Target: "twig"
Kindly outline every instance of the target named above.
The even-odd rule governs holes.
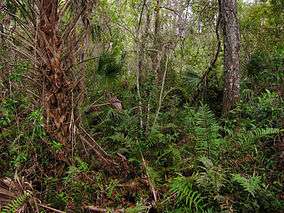
[[[144,9],[146,6],[146,0],[143,1],[142,9],[140,13],[138,27],[137,32],[139,33],[142,21],[143,13],[144,13]]]
[[[73,64],[66,69],[67,70],[69,70],[73,68],[73,67],[80,66],[78,65],[94,60],[96,60],[100,57],[96,56],[98,57],[94,57],[83,60],[76,64]]]
[[[86,7],[83,7],[81,10],[75,17],[72,21],[70,19],[70,21],[66,28],[64,29],[62,38],[64,39],[62,40],[66,40],[68,35],[70,34],[73,29],[74,31],[74,29],[77,24],[77,23],[81,16],[85,11]]]
[[[15,46],[13,42],[7,39],[6,41],[8,41],[11,46],[11,48],[12,46],[14,50],[19,53],[31,60],[36,64],[38,64],[37,60],[34,59],[33,56],[32,56],[28,53],[23,50],[19,49],[16,45]]]
[[[149,96],[147,107],[147,117],[145,129],[146,135],[148,132],[148,130],[150,126],[150,113],[151,107],[150,103],[151,97],[151,93]]]
[[[169,7],[164,6],[160,6],[161,9],[165,9],[170,11],[179,16],[181,15],[178,13],[179,12]]]
[[[141,97],[140,86],[140,82],[139,80],[140,76],[139,69],[137,69],[136,76],[136,84],[137,92],[138,100],[138,104],[140,119],[140,128],[143,129],[143,118],[142,103]]]
[[[75,111],[74,106],[74,93],[72,90],[71,95],[71,115],[69,128],[71,141],[72,147],[72,156],[74,156],[74,151],[76,146],[75,142],[76,144],[76,131],[75,120],[74,109]]]
[[[28,89],[26,89],[27,91],[28,92],[32,95],[38,99],[40,99],[40,96],[39,96],[34,92]]]
[[[101,147],[100,145],[96,143],[96,142],[92,137],[83,127],[79,126],[79,127],[84,133],[85,134],[89,137],[87,138],[90,138],[95,145],[97,148],[98,146],[98,148],[104,155],[109,156]]]

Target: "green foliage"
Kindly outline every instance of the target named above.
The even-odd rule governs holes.
[[[202,211],[204,207],[203,199],[200,193],[197,191],[193,189],[192,180],[189,178],[184,177],[180,176],[173,179],[170,185],[170,191],[175,194],[176,200],[176,205],[179,206],[183,206],[183,205],[187,207],[191,210],[195,210],[197,212]]]
[[[246,94],[250,93],[250,98],[246,99],[243,95],[243,100],[235,110],[231,112],[230,118],[226,120],[225,130],[227,133],[232,135],[235,127],[239,125],[241,129],[249,130],[254,130],[258,128],[264,128],[262,129],[269,128],[282,128],[282,120],[284,116],[284,109],[283,100],[277,93],[267,90],[259,95],[256,95],[251,89],[250,91],[246,90]]]
[[[248,4],[242,1],[238,1],[242,41],[241,58],[242,74],[240,103],[225,117],[221,117],[223,86],[223,52],[221,51],[215,65],[208,75],[203,85],[199,83],[216,50],[215,20],[218,8],[217,1],[190,1],[190,11],[181,10],[180,0],[168,9],[161,5],[160,15],[161,33],[158,42],[162,48],[158,55],[161,59],[160,70],[165,72],[165,58],[168,57],[168,67],[157,122],[153,125],[157,112],[161,85],[153,68],[153,56],[156,52],[154,23],[156,6],[156,2],[135,0],[129,1],[101,0],[95,4],[95,12],[90,8],[79,19],[78,24],[87,20],[89,29],[83,29],[82,25],[72,31],[82,33],[83,43],[87,38],[90,48],[83,55],[88,62],[73,66],[72,76],[67,76],[74,95],[80,88],[82,93],[77,123],[83,126],[121,170],[110,171],[109,164],[104,161],[78,137],[66,146],[50,137],[44,130],[44,109],[41,101],[46,98],[38,94],[39,88],[34,87],[34,71],[40,78],[42,73],[34,70],[32,64],[10,49],[5,41],[0,49],[1,88],[0,101],[0,176],[12,176],[16,171],[33,183],[42,202],[64,211],[83,212],[85,206],[96,206],[111,211],[121,207],[127,212],[150,212],[154,207],[159,212],[201,212],[283,212],[283,180],[281,151],[284,113],[283,88],[283,14],[281,1],[273,0]],[[25,53],[31,53],[29,48],[24,47],[24,43],[29,43],[29,35],[25,34],[21,24],[14,24],[14,19],[9,23],[5,14],[1,14],[0,18],[6,29],[10,29],[16,40],[24,40],[22,48]],[[21,7],[15,7],[11,1],[5,1],[7,10],[26,22],[25,15],[30,12],[28,2],[16,1],[25,4]],[[31,196],[23,194],[6,207],[12,212],[26,204]],[[139,85],[140,96],[137,92],[137,66],[139,60],[143,61]],[[116,97],[122,102],[122,110],[115,109],[110,102],[111,97]],[[62,43],[62,63],[67,66],[69,62],[65,57],[65,45],[69,39]],[[65,25],[73,16],[69,10],[60,21]],[[154,203],[152,186],[157,193],[158,200]],[[92,41],[85,35],[85,30],[92,35]],[[198,98],[194,97],[197,89],[201,91]],[[74,62],[79,62],[78,58],[74,57]],[[72,84],[78,82],[78,87]]]
[[[43,139],[46,135],[43,126],[44,126],[43,113],[42,109],[38,109],[33,111],[32,111],[28,117],[27,116],[28,121],[32,123],[33,124],[32,137],[32,138],[36,137],[37,138]]]
[[[1,109],[2,115],[0,119],[0,123],[1,127],[4,127],[10,124],[12,121],[14,117],[15,109],[16,109],[17,101],[12,99],[9,99],[9,98],[5,100],[1,103]]]
[[[61,190],[58,190],[57,187],[59,180],[55,177],[46,177],[44,181],[44,185],[46,188],[44,199],[54,207],[57,208],[63,209],[66,207],[67,201],[67,196],[65,192]]]
[[[22,81],[23,80],[23,76],[30,68],[30,64],[28,62],[24,61],[19,61],[21,62],[17,62],[14,66],[13,72],[10,74],[9,79],[12,81],[18,82],[18,83]]]
[[[27,191],[24,191],[24,193],[18,196],[14,199],[7,205],[2,208],[4,209],[1,209],[1,213],[12,213],[17,212],[17,210],[23,207],[31,196],[31,192]]]
[[[147,209],[148,208],[140,204],[139,204],[137,205],[133,208],[128,208],[124,211],[126,211],[126,213],[136,213],[145,212]]]
[[[197,184],[203,191],[208,193],[212,196],[217,195],[215,194],[221,193],[221,189],[225,187],[226,186],[226,182],[227,180],[225,175],[224,172],[220,166],[214,166],[211,160],[205,157],[201,157],[199,160],[202,165],[198,167],[202,170],[201,171],[195,174],[195,179]]]
[[[241,143],[244,142],[242,143],[250,144],[255,142],[260,139],[265,138],[267,139],[276,135],[280,133],[280,130],[275,128],[264,128],[266,129],[260,128],[258,128],[251,131],[247,131],[239,134],[238,137]]]
[[[107,53],[104,53],[100,56],[98,68],[98,73],[103,74],[106,76],[112,77],[116,75],[120,72],[122,68],[121,64],[119,64],[113,56]]]
[[[262,182],[261,181],[261,177],[257,176],[253,176],[249,178],[246,178],[242,176],[239,174],[233,174],[232,176],[232,180],[236,182],[240,185],[242,186],[243,190],[244,190],[250,194],[254,197],[256,192],[257,193],[259,189],[260,190]]]
[[[146,172],[151,182],[152,184],[153,182],[154,187],[160,185],[158,184],[162,182],[161,175],[158,171],[153,168],[149,166],[146,166]]]
[[[269,52],[257,52],[252,55],[250,59],[250,60],[246,66],[246,70],[248,78],[243,82],[247,84],[246,86],[251,88],[258,92],[263,92],[268,89],[274,89],[276,85],[282,84],[282,80],[284,75],[282,69],[282,68],[284,64],[284,55],[283,50],[279,49],[271,53]]]
[[[199,156],[205,155],[206,156],[213,160],[217,160],[221,150],[220,149],[224,143],[224,141],[221,137],[219,132],[220,130],[220,126],[216,120],[213,114],[206,105],[202,105],[197,111],[195,111],[189,108],[186,110],[186,114],[184,116],[184,122],[188,131],[193,137],[195,141],[195,145]]]
[[[63,146],[64,145],[59,142],[54,140],[53,139],[50,143],[52,149],[57,152],[58,151],[62,150]]]

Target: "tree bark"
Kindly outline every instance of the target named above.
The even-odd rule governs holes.
[[[153,41],[154,53],[152,59],[152,67],[154,72],[155,72],[157,84],[158,84],[161,82],[162,78],[162,74],[160,64],[161,66],[161,56],[162,52],[161,43],[161,16],[160,12],[161,6],[161,0],[156,0],[155,11],[155,16],[154,35],[154,43]]]
[[[221,6],[223,26],[224,48],[224,74],[225,78],[224,83],[223,108],[223,114],[226,115],[235,105],[239,101],[240,97],[240,55],[239,57],[240,51],[240,33],[238,20],[237,13],[237,0],[221,0]]]
[[[145,0],[143,4],[143,7],[141,12],[140,17],[137,35],[139,38],[138,47],[139,45],[138,61],[139,81],[141,83],[143,83],[147,77],[147,69],[145,69],[145,50],[147,45],[147,41],[149,33],[150,21],[150,17],[149,2],[148,2]],[[145,12],[146,14],[146,18],[143,31],[142,29],[141,31],[144,14]]]
[[[65,145],[67,145],[70,138],[70,131],[72,104],[71,87],[71,83],[68,79],[68,76],[62,62],[62,40],[59,34],[58,23],[59,18],[58,15],[58,0],[41,0],[39,7],[39,16],[38,45],[41,55],[39,57],[41,64],[39,68],[43,76],[43,103],[45,118],[45,127],[49,134],[54,137],[54,139]]]

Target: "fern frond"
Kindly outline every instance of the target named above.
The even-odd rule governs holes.
[[[194,209],[198,212],[203,210],[204,208],[203,199],[198,191],[195,191],[193,188],[192,182],[193,181],[188,178],[181,176],[172,180],[170,187],[170,191],[176,195],[176,199],[178,206],[185,206],[192,210]]]
[[[220,148],[224,141],[219,133],[219,131],[221,128],[216,119],[213,113],[212,113],[207,105],[203,105],[194,113],[192,113],[192,110],[189,110],[187,114],[184,119],[185,119],[185,124],[188,125],[188,131],[195,139],[196,148],[197,152],[201,155],[206,155],[206,156],[217,160],[220,153]]]
[[[203,170],[195,174],[195,180],[199,187],[201,187],[207,192],[212,194],[219,193],[219,192],[223,186],[224,188],[226,180],[225,175],[221,167],[219,166],[214,166],[213,162],[209,159],[206,157],[201,157],[199,160],[202,164],[203,165],[198,167]]]
[[[33,189],[31,183],[25,181],[23,177],[19,178],[16,174],[13,180],[9,178],[0,179],[0,212],[3,213],[27,212],[34,212],[33,207],[32,207],[35,203],[34,199],[30,199],[33,197]]]
[[[246,178],[242,176],[239,174],[233,174],[232,176],[232,180],[236,182],[242,186],[245,191],[246,191],[253,196],[254,196],[257,191],[261,188],[261,177],[257,176],[254,176],[250,178]]]
[[[244,147],[242,148],[248,148],[248,149],[252,147],[251,145],[261,139],[267,139],[272,137],[282,132],[280,131],[282,130],[275,128],[257,128],[257,129],[250,131],[244,131],[237,135],[237,139],[239,143]]]

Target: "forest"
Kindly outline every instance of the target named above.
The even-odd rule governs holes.
[[[284,213],[284,0],[0,0],[0,213],[69,213],[74,212],[137,213]]]

